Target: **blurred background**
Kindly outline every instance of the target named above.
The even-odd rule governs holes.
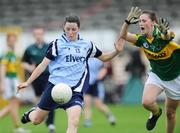
[[[18,41],[15,50],[20,61],[26,48],[35,41],[32,35],[32,27],[39,25],[45,27],[45,41],[50,42],[60,36],[63,32],[62,28],[64,17],[72,13],[77,14],[81,20],[81,31],[84,36],[92,41],[103,51],[107,51],[113,49],[114,47],[113,43],[116,38],[120,28],[128,13],[132,5],[133,6],[138,6],[145,10],[152,10],[156,12],[157,16],[166,18],[170,23],[171,29],[175,32],[176,36],[175,41],[180,44],[180,0],[104,0],[33,0],[0,0],[0,58],[5,54],[7,49],[6,42],[6,37],[7,33],[12,32],[16,33],[18,36]],[[134,111],[142,110],[142,112],[138,118],[142,115],[147,116],[147,112],[140,106],[144,82],[146,80],[149,69],[149,64],[141,51],[134,47],[126,43],[125,49],[117,58],[113,59],[110,63],[109,79],[104,79],[105,89],[105,97],[104,101],[109,104],[112,109],[116,112],[115,115],[119,114],[118,112],[124,113],[129,110],[129,114],[133,116]],[[129,129],[127,130],[122,126],[123,120],[122,116],[117,116],[122,125],[117,128],[110,129],[109,131],[101,129],[96,133],[120,133],[121,128],[124,133],[135,133],[136,126],[133,129],[133,123],[127,126],[128,120],[125,127]],[[31,87],[22,92],[21,97],[26,108],[27,105],[31,104],[35,96]],[[46,131],[44,126],[39,126],[39,129],[34,126],[29,126],[29,128],[36,128],[33,132],[38,133]],[[2,129],[6,122],[11,119],[8,118],[3,121],[0,120],[0,133],[6,133]],[[19,64],[19,75],[22,81],[25,79],[24,71]],[[163,118],[161,123],[163,127],[153,133],[162,133],[165,129],[165,123]],[[129,30],[137,34],[139,31],[138,26],[134,26],[132,25]],[[144,67],[137,66],[132,62],[135,62],[140,59]],[[164,93],[158,97],[158,101],[162,103],[164,102]],[[101,122],[97,121],[97,125],[96,130],[90,129],[90,132],[95,131],[99,128],[98,124],[102,125],[103,119]],[[1,98],[0,105],[2,107],[8,102]],[[88,132],[88,130],[83,129],[83,126],[80,126],[80,132]],[[146,133],[146,130],[137,130],[138,133]],[[61,122],[58,123],[65,123],[66,121],[59,118]],[[66,132],[63,126],[62,131],[58,129],[61,132]],[[180,133],[180,129],[176,129],[176,133]],[[140,121],[139,125],[143,125],[144,123]],[[95,108],[96,115],[99,116],[99,115]],[[27,109],[23,108],[22,112]]]

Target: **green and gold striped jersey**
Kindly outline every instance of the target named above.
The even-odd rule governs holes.
[[[6,76],[9,77],[17,77],[17,59],[15,54],[14,51],[10,50],[9,50],[2,59],[1,62],[1,64],[6,65]]]
[[[150,65],[152,69],[152,73],[153,72],[159,76],[159,78],[165,81],[169,81],[172,80],[177,77],[180,73],[180,45],[179,45],[171,40],[175,37],[174,33],[171,33],[171,39],[169,40],[164,40],[161,38],[161,34],[159,30],[155,27],[154,29],[153,36],[155,36],[151,39],[146,38],[146,36],[145,35],[137,34],[136,35],[137,40],[135,44],[132,44],[139,47],[144,51],[144,52],[146,56],[150,62]]]

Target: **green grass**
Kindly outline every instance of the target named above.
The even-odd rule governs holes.
[[[162,116],[159,120],[156,127],[153,131],[147,131],[145,128],[145,124],[147,119],[149,115],[149,112],[144,109],[143,109],[141,105],[111,105],[109,106],[114,114],[117,118],[117,125],[112,127],[113,126],[110,126],[106,118],[104,115],[95,109],[93,109],[93,123],[92,127],[88,128],[83,127],[83,115],[81,118],[80,124],[79,128],[78,133],[165,133],[165,115],[164,110]],[[55,122],[57,133],[65,133],[67,125],[67,123],[65,111],[57,109],[56,112]],[[1,119],[0,122],[0,133],[12,133],[13,127],[12,120],[11,122],[10,116]],[[47,127],[46,127],[44,123],[41,124],[37,126],[35,126],[29,123],[30,124],[22,125],[24,127],[32,130],[32,133],[48,133]],[[178,126],[180,122],[180,109],[178,109],[177,116],[177,127],[176,125],[175,133],[180,133],[180,126]],[[29,109],[31,107],[22,107],[20,111],[21,116],[25,111]],[[164,108],[163,105],[162,108]]]

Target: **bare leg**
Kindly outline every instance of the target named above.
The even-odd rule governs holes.
[[[115,125],[116,124],[116,120],[112,113],[106,104],[103,103],[105,102],[101,101],[103,100],[97,97],[93,100],[95,100],[95,104],[98,109],[105,114],[106,117],[107,115],[108,121],[109,121],[111,125]]]
[[[84,100],[84,108],[85,120],[90,120],[92,115],[91,108],[91,96],[89,95],[85,95]]]
[[[38,107],[34,110],[35,111],[30,112],[29,117],[30,121],[35,125],[39,124],[45,119],[49,112],[50,111],[43,110]]]
[[[10,104],[9,104],[3,108],[0,112],[0,118],[2,118],[6,116],[9,112],[11,107],[10,108]]]
[[[166,125],[167,123],[166,128],[166,133],[174,133],[174,130],[176,122],[176,110],[178,106],[179,102],[178,100],[173,100],[169,98],[167,98],[166,101],[166,111],[167,121]]]
[[[153,113],[154,115],[158,113],[159,111],[159,107],[156,101],[157,97],[162,91],[163,90],[155,85],[151,84],[147,84],[144,89],[142,101],[142,103],[144,107],[145,108]]]
[[[108,115],[110,112],[109,107],[108,109],[107,105],[104,104],[102,100],[96,97],[94,99],[96,107],[102,112],[106,115]]]
[[[10,107],[10,112],[12,117],[13,123],[14,121],[15,128],[18,128],[20,124],[19,123],[19,116],[18,112],[19,108],[19,103],[18,99],[14,98],[12,98],[10,103],[11,109]]]
[[[68,117],[68,127],[66,133],[77,133],[78,125],[79,125],[79,121],[81,113],[81,107],[78,105],[74,105],[76,106],[73,106],[69,108],[66,110]]]
[[[161,110],[156,101],[157,97],[163,90],[157,86],[152,84],[148,84],[146,85],[145,86],[144,92],[143,94],[143,98],[142,102],[144,107],[145,108],[150,111],[151,111],[150,116],[147,121],[146,124],[146,128],[147,130],[151,130],[154,129],[155,125],[156,126],[157,121],[161,115],[162,113],[162,108]]]

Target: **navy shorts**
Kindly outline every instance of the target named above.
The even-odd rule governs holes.
[[[49,110],[53,110],[57,108],[61,108],[65,110],[68,108],[69,108],[75,105],[78,105],[82,107],[83,105],[83,94],[78,92],[73,92],[72,98],[71,99],[68,103],[64,104],[61,105],[57,103],[52,99],[51,94],[52,89],[54,86],[52,83],[48,82],[44,91],[42,95],[39,104],[38,102],[38,107],[41,109],[51,111]]]

